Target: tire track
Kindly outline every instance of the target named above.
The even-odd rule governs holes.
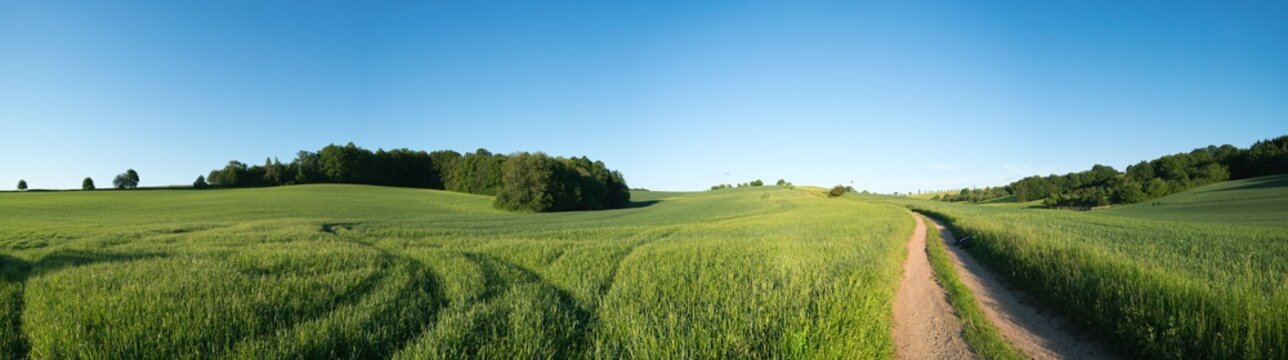
[[[926,251],[926,226],[920,217],[914,216],[916,225],[907,246],[907,257],[903,265],[903,278],[895,296],[893,335],[896,347],[895,356],[900,359],[965,359],[975,357],[962,336],[963,326],[949,303],[945,292],[935,279]]]
[[[1013,346],[1029,357],[1037,359],[1114,359],[1119,357],[1101,341],[1090,334],[1080,331],[1069,321],[1051,311],[1044,310],[1029,294],[1008,287],[994,274],[979,263],[964,250],[952,245],[954,234],[938,220],[926,217],[941,234],[957,272],[965,285],[971,290],[988,319]]]

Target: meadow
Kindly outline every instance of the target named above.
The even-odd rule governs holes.
[[[9,358],[399,358],[889,358],[894,354],[890,331],[892,301],[913,220],[901,206],[825,196],[821,189],[762,187],[695,193],[635,192],[630,209],[521,215],[492,209],[491,197],[438,191],[353,185],[307,185],[250,189],[0,193],[0,339],[0,353]]]
[[[1130,354],[1150,358],[1226,358],[1271,359],[1288,357],[1288,221],[1288,176],[1280,175],[1219,183],[1143,203],[1087,212],[948,203],[912,199],[870,196],[866,198],[902,204],[947,221],[958,236],[974,236],[977,244],[968,251],[987,265],[1084,324],[1090,330],[1103,333]]]

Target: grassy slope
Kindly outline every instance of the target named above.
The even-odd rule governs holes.
[[[0,354],[38,357],[170,358],[199,352],[212,357],[397,357],[401,358],[518,357],[889,357],[893,352],[889,334],[889,308],[912,219],[897,207],[823,197],[815,191],[765,187],[698,193],[637,192],[640,207],[610,211],[517,215],[493,210],[487,197],[435,191],[342,185],[313,185],[276,188],[204,191],[0,193],[0,323]]]
[[[1257,226],[1264,226],[1288,228],[1288,174],[1217,183],[1142,203],[1108,209],[1098,212],[1105,215],[1150,219]]]
[[[1288,223],[1285,211],[1283,176],[1218,184],[1157,200],[1160,205],[1142,204],[1102,211],[1082,212],[978,206],[902,199],[884,199],[931,212],[951,222],[959,232],[976,236],[980,244],[970,251],[984,262],[1051,301],[1098,331],[1105,332],[1120,340],[1126,349],[1145,356],[1162,358],[1201,357],[1280,358],[1288,354],[1288,340],[1280,335],[1288,333]]]

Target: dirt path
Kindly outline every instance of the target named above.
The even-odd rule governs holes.
[[[974,294],[990,322],[997,326],[1003,336],[1020,351],[1035,359],[1113,359],[1118,357],[1094,337],[1079,331],[1062,317],[1043,311],[1024,293],[1007,287],[994,275],[963,250],[948,244],[949,251],[955,267],[963,282]],[[937,220],[928,218],[940,232],[944,241],[950,242],[956,237]]]
[[[944,291],[933,277],[933,272],[926,253],[926,226],[920,216],[914,216],[916,220],[916,227],[907,245],[908,255],[903,265],[903,277],[895,298],[893,329],[893,336],[896,347],[896,357],[902,359],[966,359],[975,357],[962,337],[962,325],[948,302]]]

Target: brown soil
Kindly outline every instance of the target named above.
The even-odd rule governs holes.
[[[903,277],[895,298],[893,329],[893,336],[896,347],[896,357],[900,359],[965,359],[975,357],[962,337],[962,324],[948,302],[944,291],[935,280],[926,252],[926,226],[920,216],[916,216],[916,226],[907,246],[908,254],[903,266]]]

